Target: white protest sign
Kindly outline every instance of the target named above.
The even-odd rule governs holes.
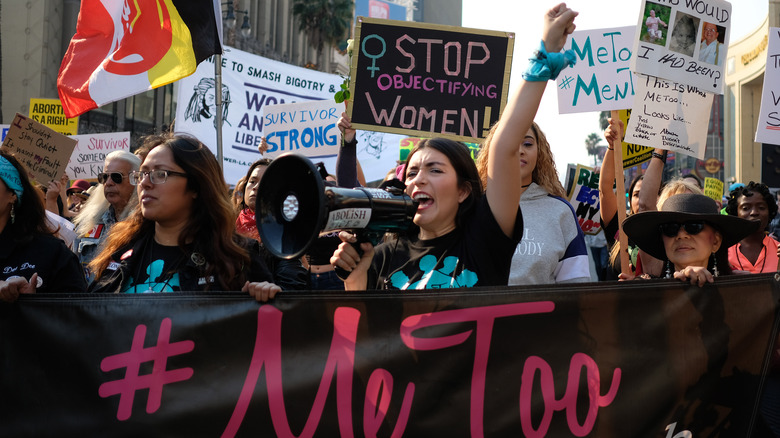
[[[766,68],[764,75],[763,88],[760,115],[756,131],[755,141],[761,143],[780,144],[780,112],[778,108],[780,105],[780,28],[771,27],[769,31],[767,55]]]
[[[262,157],[257,149],[263,135],[262,111],[265,105],[323,100],[331,100],[343,81],[342,77],[296,66],[276,61],[226,46],[222,59],[223,101],[223,169],[226,182],[233,184],[243,177],[251,163]],[[195,136],[205,144],[216,154],[214,58],[210,58],[198,65],[195,73],[178,81],[179,86],[175,130]],[[394,147],[387,149],[378,156],[360,153],[363,145],[358,144],[358,156],[368,181],[381,179],[388,170],[394,166],[398,155],[398,142],[393,142]],[[336,158],[322,159],[330,173],[334,173]],[[372,166],[364,165],[371,160]],[[372,173],[368,169],[378,169]]]
[[[573,49],[577,61],[575,65],[563,71],[557,80],[558,107],[561,114],[582,112],[603,111],[631,108],[634,94],[633,76],[629,69],[634,41],[635,27],[630,26],[621,28],[578,31],[569,36],[565,49]]]
[[[263,107],[263,130],[267,140],[268,148],[264,155],[268,158],[274,158],[284,153],[293,152],[306,156],[313,160],[334,157],[338,154],[341,137],[341,133],[337,126],[338,120],[345,106],[332,100],[319,101],[272,105]]]
[[[643,6],[640,10],[631,67],[632,71],[696,86],[702,90],[722,94],[725,75],[724,68],[731,28],[731,4],[722,0],[643,0]]]
[[[130,147],[130,132],[119,132],[115,133],[103,133],[74,135],[68,136],[78,142],[70,158],[66,171],[70,179],[80,179],[97,180],[97,174],[103,171],[105,156],[112,152],[119,150],[129,151]]]
[[[711,108],[714,94],[703,91],[696,87],[655,77],[637,74],[634,81],[636,85],[637,95],[626,132],[624,141],[641,145],[663,149],[696,157],[700,160],[704,158]]]

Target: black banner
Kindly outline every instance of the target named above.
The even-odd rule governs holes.
[[[352,104],[349,108],[352,123],[356,128],[426,137],[440,136],[467,141],[485,137],[491,125],[498,120],[507,98],[514,34],[437,25],[358,17],[351,77]]]
[[[0,303],[0,437],[99,436],[124,437],[152,436],[413,437],[455,436],[746,437],[758,422],[758,401],[774,340],[779,285],[772,275],[735,276],[700,289],[670,280],[583,284],[560,287],[473,289],[418,293],[283,293],[270,304],[261,305],[240,293],[120,295],[25,295],[15,304]]]

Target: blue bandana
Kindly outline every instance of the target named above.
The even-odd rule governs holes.
[[[17,196],[17,202],[20,202],[23,194],[23,189],[19,172],[11,163],[11,162],[4,157],[0,156],[0,178]]]

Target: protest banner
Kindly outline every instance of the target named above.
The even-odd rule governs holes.
[[[3,141],[5,138],[9,129],[10,129],[10,125],[4,124],[0,124],[0,141]]]
[[[66,118],[60,99],[52,99],[30,98],[30,106],[29,117],[34,120],[44,125],[61,134],[68,135],[76,135],[78,130],[78,125],[79,117]]]
[[[308,157],[313,160],[337,156],[341,141],[341,132],[337,126],[338,120],[345,107],[332,100],[322,100],[287,104],[267,105],[263,107],[262,117],[263,121],[263,130],[267,140],[268,148],[264,155],[268,158],[273,158],[288,152],[294,152]]]
[[[578,223],[583,232],[587,234],[597,234],[601,229],[599,190],[599,174],[593,168],[581,165],[577,165],[571,190],[569,193],[569,201],[574,209]]]
[[[32,177],[39,183],[45,185],[52,181],[58,181],[65,170],[68,161],[77,142],[67,136],[60,134],[36,121],[17,113],[3,142],[3,147],[13,154],[26,168]]]
[[[84,179],[96,181],[98,173],[103,172],[103,167],[106,155],[117,150],[122,150],[129,151],[130,147],[130,132],[117,132],[115,133],[102,133],[78,135],[69,136],[73,139],[77,141],[76,145],[68,163],[66,171],[70,179]]]
[[[262,112],[266,105],[324,100],[332,100],[343,79],[337,75],[329,74],[276,61],[226,46],[222,59],[223,170],[226,182],[233,184],[243,177],[251,163],[262,157],[257,149],[264,134]],[[185,132],[198,138],[216,154],[216,118],[214,68],[214,58],[212,57],[198,65],[195,74],[179,80],[178,102],[175,127],[178,132]],[[358,159],[363,163],[372,163],[363,167],[367,180],[381,179],[387,170],[395,165],[398,143],[388,139],[384,143],[394,145],[388,148],[370,150],[380,155],[372,155],[364,151],[362,144],[358,144]],[[335,157],[322,160],[328,169],[335,169]],[[358,130],[358,140],[362,136]]]
[[[0,360],[0,437],[97,436],[397,436],[420,437],[459,436],[537,436],[660,437],[749,436],[759,420],[758,402],[772,348],[779,290],[773,274],[719,278],[701,288],[680,281],[666,280],[404,292],[281,292],[267,305],[238,292],[139,294],[23,294],[16,303],[0,303]]]
[[[486,136],[492,124],[498,120],[507,98],[514,34],[431,24],[374,19],[359,16],[355,40],[355,54],[352,58],[350,89],[351,100],[347,108],[353,124],[357,128],[422,137],[440,136],[463,141],[474,141]]]
[[[711,198],[720,204],[723,200],[724,188],[724,183],[718,179],[709,177],[705,177],[703,191],[705,195]]]
[[[623,165],[624,169],[642,164],[652,158],[652,153],[654,148],[631,143],[623,141],[622,145]],[[629,126],[632,109],[620,110],[618,112],[620,119],[623,123],[624,128],[623,133],[623,138],[625,141],[626,131],[625,127]]]
[[[632,71],[698,87],[702,90],[714,93],[723,94],[725,75],[724,69],[731,30],[731,4],[722,0],[643,0],[638,21],[631,67]]]
[[[777,108],[780,104],[780,28],[774,27],[770,27],[768,33],[768,42],[766,66],[764,77],[760,112],[759,119],[756,130],[755,142],[773,144],[780,144],[780,113]]]
[[[423,138],[415,137],[407,137],[402,140],[400,146],[400,152],[399,159],[402,163],[407,160],[408,156],[412,150]],[[480,145],[476,143],[463,142],[469,149],[470,154],[472,159],[475,160],[477,159],[480,149]]]
[[[625,140],[636,144],[672,151],[696,157],[700,160],[704,158],[710,114],[714,95],[692,86],[655,77],[638,74],[635,83],[637,87],[637,94],[632,111],[632,116],[626,129]]]
[[[564,70],[557,80],[558,109],[561,114],[582,112],[601,111],[631,108],[634,96],[633,76],[629,69],[634,41],[635,27],[630,26],[611,29],[576,31],[569,36],[565,48],[573,50],[576,56],[576,64]]]

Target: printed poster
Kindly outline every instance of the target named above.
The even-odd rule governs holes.
[[[725,64],[731,29],[731,4],[722,0],[643,0],[638,21],[631,70],[638,73],[665,78],[672,81],[695,86],[704,91],[723,94],[725,75]]]
[[[766,68],[764,74],[762,97],[760,114],[758,124],[756,128],[755,142],[773,144],[780,144],[780,113],[778,110],[780,103],[780,55],[780,28],[769,28]]]

